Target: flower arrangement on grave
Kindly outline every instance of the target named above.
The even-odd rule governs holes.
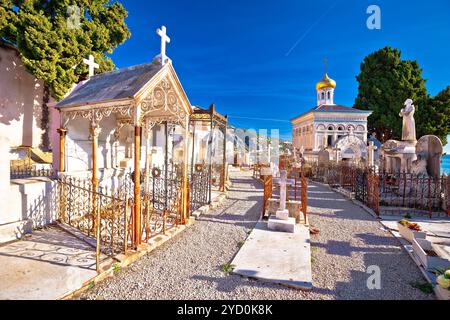
[[[422,231],[421,227],[416,223],[411,222],[405,219],[403,219],[399,221],[399,224],[404,225],[402,226],[406,227],[411,230],[420,232],[421,231]]]
[[[436,281],[439,286],[450,291],[450,269],[445,270],[447,271],[439,272],[441,274],[437,277]]]

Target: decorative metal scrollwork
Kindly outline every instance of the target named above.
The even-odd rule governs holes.
[[[97,105],[94,109],[80,110],[66,111],[62,110],[64,117],[66,126],[70,120],[74,120],[75,118],[80,117],[90,120],[92,122],[98,123],[105,117],[109,117],[113,113],[117,113],[122,116],[132,118],[133,116],[134,110],[133,106],[129,103],[125,104],[112,106],[105,106]]]
[[[167,76],[159,82],[145,98],[141,103],[140,107],[142,114],[141,118],[146,122],[146,126],[150,129],[156,124],[161,123],[165,121],[185,126],[185,121],[187,114],[182,105],[177,93],[173,87]],[[156,117],[151,115],[156,113]],[[167,112],[167,116],[163,114]]]

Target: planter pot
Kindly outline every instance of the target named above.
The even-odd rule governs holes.
[[[398,229],[401,236],[405,239],[411,243],[414,241],[412,240],[416,238],[419,239],[426,239],[426,232],[420,231],[421,232],[413,230],[412,230],[408,228],[397,222]]]
[[[427,240],[414,238],[412,243],[413,249],[421,264],[426,270],[429,269],[442,268],[446,269],[450,268],[450,260],[437,256],[433,256],[429,255],[426,251],[431,251],[438,252],[434,247],[433,243]]]
[[[450,290],[442,288],[441,286],[437,285],[436,284],[435,290],[436,296],[437,296],[439,300],[450,300]]]

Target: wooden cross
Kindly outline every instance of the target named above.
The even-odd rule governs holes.
[[[162,26],[160,30],[159,27],[156,31],[156,32],[161,38],[161,59],[162,65],[165,65],[167,59],[166,52],[166,43],[170,43],[171,40],[170,39],[167,35],[165,26]]]
[[[99,68],[99,66],[96,62],[95,64],[94,57],[91,55],[89,55],[89,59],[83,59],[83,62],[88,65],[89,69],[89,73],[88,76],[89,78],[93,76],[94,76],[95,70]]]

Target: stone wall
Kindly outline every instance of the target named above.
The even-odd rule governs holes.
[[[8,201],[4,202],[2,213],[0,216],[0,243],[14,240],[20,238],[23,234],[28,233],[35,228],[40,228],[52,223],[57,219],[57,212],[55,206],[55,199],[56,195],[55,182],[46,178],[33,178],[31,179],[21,179],[13,180],[7,193]]]
[[[42,203],[42,196],[47,194],[50,182],[34,181],[10,181],[10,161],[18,158],[21,154],[14,151],[14,147],[25,146],[40,148],[44,131],[41,127],[43,101],[44,97],[44,86],[43,81],[37,79],[26,70],[16,49],[9,45],[0,42],[0,199],[2,206],[0,213],[0,240],[5,239],[12,240],[11,236],[22,233],[25,226],[43,225],[52,219],[38,219],[32,203]],[[50,118],[49,128],[50,148],[55,144],[55,131],[59,124],[59,113],[53,108],[49,106]],[[49,104],[53,104],[54,100],[50,99]],[[59,140],[56,135],[56,146]]]

